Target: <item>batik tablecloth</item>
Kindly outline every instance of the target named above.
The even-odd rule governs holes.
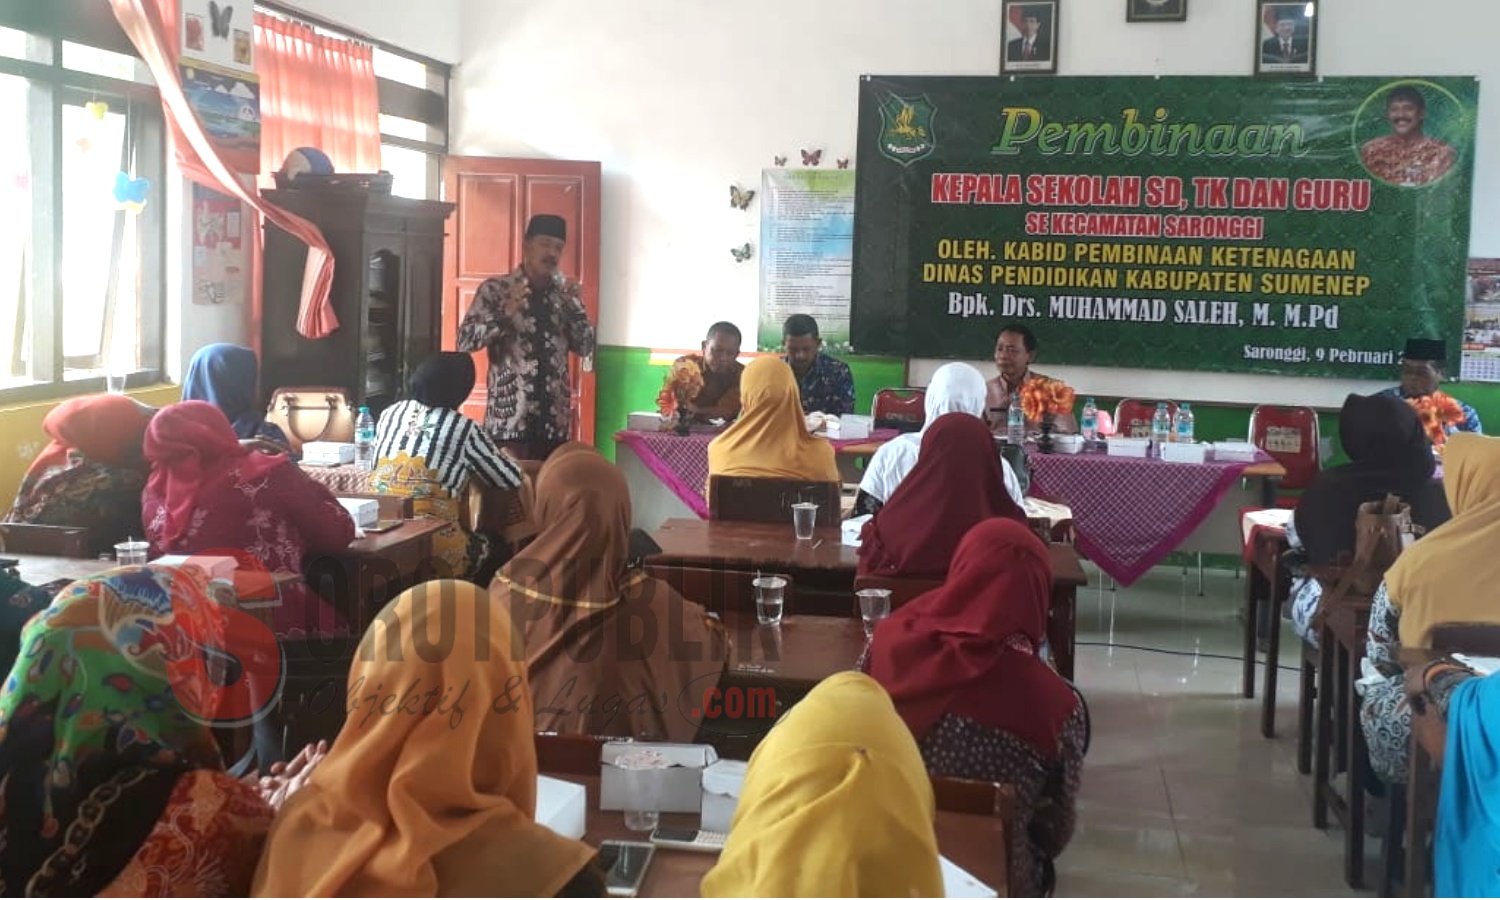
[[[694,432],[684,436],[672,432],[620,431],[615,435],[617,444],[629,447],[650,471],[699,517],[706,519],[709,513],[706,497],[708,474],[708,445],[718,432]],[[899,434],[895,429],[877,429],[868,438],[829,441],[836,450],[840,447],[884,442]]]
[[[1032,494],[1069,505],[1072,511],[1079,549],[1102,570],[1123,585],[1129,585],[1162,560],[1204,520],[1250,463],[1210,461],[1201,464],[1112,456],[1099,453],[1074,454],[1029,454]]]

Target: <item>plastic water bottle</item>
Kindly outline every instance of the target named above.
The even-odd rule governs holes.
[[[1093,442],[1097,436],[1097,408],[1094,398],[1088,397],[1083,407],[1080,428],[1081,434],[1085,442]]]
[[[356,451],[355,460],[357,469],[361,471],[371,471],[374,465],[375,422],[367,406],[360,406],[357,421],[356,419],[355,436]]]
[[[1164,402],[1157,404],[1152,420],[1151,437],[1153,445],[1154,456],[1161,456],[1161,449],[1170,439],[1172,427],[1171,417]]]
[[[1023,444],[1025,439],[1025,419],[1018,393],[1012,396],[1007,418],[1007,433],[1010,443],[1019,446]]]
[[[1194,417],[1189,404],[1184,402],[1180,404],[1173,423],[1173,429],[1176,442],[1185,444],[1194,443]]]

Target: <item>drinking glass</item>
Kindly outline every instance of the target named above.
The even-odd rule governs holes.
[[[792,505],[793,521],[796,540],[809,540],[813,537],[819,505],[815,503],[801,502]]]
[[[650,751],[638,751],[623,755],[616,760],[616,765],[621,771],[625,788],[623,806],[625,828],[634,831],[651,831],[658,826],[666,769],[666,760],[657,753]]]
[[[147,558],[149,543],[145,541],[128,540],[114,544],[117,563],[122,566],[129,565],[142,565],[147,563]]]
[[[762,576],[754,579],[752,583],[755,590],[757,618],[761,625],[779,625],[783,617],[785,589],[788,580],[779,576]]]
[[[877,624],[890,614],[890,601],[891,591],[886,589],[864,589],[857,592],[864,629],[867,639],[872,638]]]

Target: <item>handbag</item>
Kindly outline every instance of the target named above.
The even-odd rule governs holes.
[[[1372,600],[1386,573],[1400,555],[1424,529],[1411,521],[1410,506],[1391,493],[1382,500],[1362,503],[1355,516],[1355,549],[1352,561],[1343,566],[1312,567],[1310,571],[1319,579],[1324,588],[1313,622],[1314,627],[1321,627],[1323,621],[1332,610],[1341,605],[1366,604]]]
[[[277,425],[286,435],[293,451],[300,454],[303,444],[320,441],[347,443],[355,439],[355,414],[346,391],[342,388],[321,386],[280,387],[274,391],[269,402],[266,419],[269,423]]]

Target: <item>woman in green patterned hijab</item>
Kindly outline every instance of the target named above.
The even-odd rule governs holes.
[[[210,726],[187,710],[176,692],[191,684],[175,676],[177,664],[202,660],[202,642],[227,646],[220,640],[201,641],[223,619],[209,614],[208,584],[199,569],[147,565],[113,569],[69,586],[23,629],[19,655],[0,694],[0,893],[91,895],[103,892],[140,896],[245,896],[273,813],[258,791],[226,774]]]

